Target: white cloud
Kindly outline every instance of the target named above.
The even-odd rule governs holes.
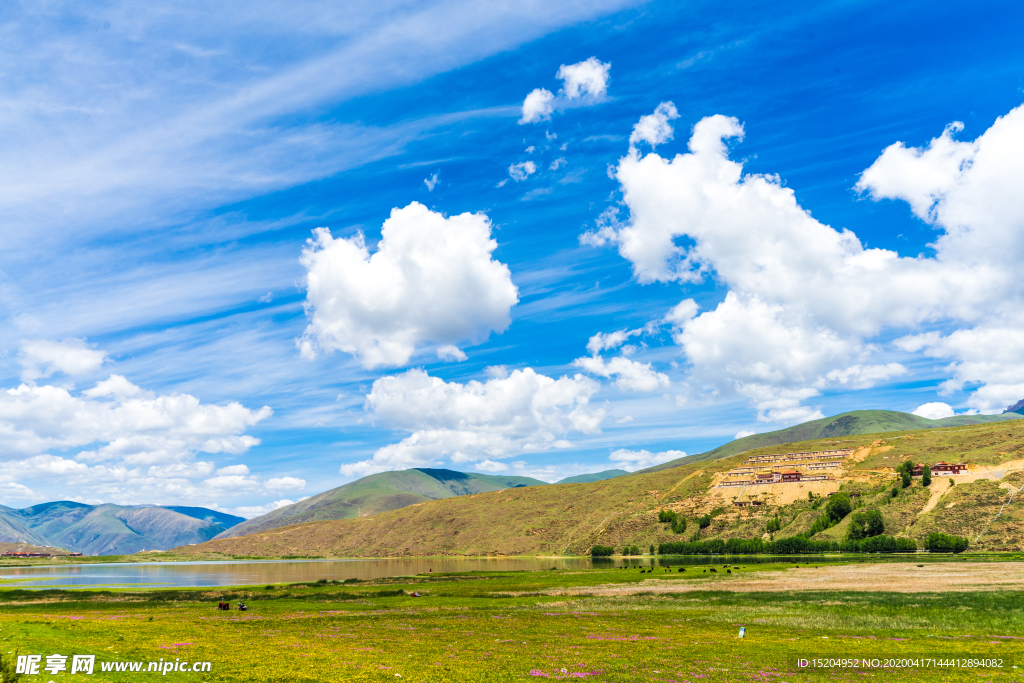
[[[474,468],[476,471],[491,472],[502,472],[507,470],[508,466],[503,463],[490,460],[484,460],[475,464]]]
[[[562,166],[567,165],[567,160],[563,157],[559,157],[552,162],[549,167],[550,171],[556,171]]]
[[[606,411],[587,405],[599,387],[598,383],[580,375],[552,379],[528,368],[483,382],[449,383],[417,369],[378,379],[367,398],[367,407],[375,417],[393,428],[411,434],[400,442],[380,448],[370,460],[343,465],[339,471],[346,476],[365,475],[380,471],[437,465],[446,457],[455,463],[491,461],[521,454],[571,446],[564,438],[572,433],[597,434]]]
[[[853,389],[867,389],[892,378],[905,375],[910,372],[900,363],[889,363],[884,365],[853,365],[846,368],[831,370],[819,380],[819,388],[834,385],[846,386]]]
[[[83,339],[67,339],[61,342],[46,340],[27,340],[21,342],[18,360],[23,369],[21,375],[22,380],[30,382],[50,376],[56,371],[70,376],[77,376],[92,373],[99,369],[105,361],[107,356],[105,352],[89,348]]]
[[[430,341],[444,345],[484,339],[490,331],[502,332],[508,327],[510,308],[518,302],[518,293],[507,266],[490,257],[497,244],[492,238],[487,216],[467,213],[448,218],[415,202],[403,209],[393,209],[382,229],[382,239],[372,256],[361,233],[349,238],[334,239],[327,228],[318,228],[304,250],[300,263],[307,269],[307,314],[311,320],[299,343],[304,356],[312,357],[319,351],[340,350],[357,356],[366,368],[407,364],[417,346]]]
[[[89,462],[112,460],[146,465],[191,457],[194,452],[243,453],[260,441],[242,432],[273,414],[268,406],[254,412],[237,403],[220,406],[203,404],[196,398],[187,394],[156,395],[139,389],[120,376],[113,376],[91,390],[75,395],[64,387],[23,385],[0,392],[0,452],[10,455],[37,453],[52,449],[75,449],[91,446],[92,450],[81,450],[76,459]],[[122,387],[119,393],[109,392],[110,385]]]
[[[948,391],[979,381],[968,402],[978,410],[993,411],[1024,395],[1024,345],[1016,342],[1024,329],[1017,272],[1024,255],[1024,199],[1015,180],[1024,174],[1024,110],[1018,108],[999,120],[974,143],[953,142],[954,125],[924,149],[906,149],[901,143],[888,148],[856,186],[874,198],[893,197],[907,200],[917,214],[943,230],[935,242],[936,256],[902,257],[890,250],[865,248],[854,233],[821,224],[797,203],[793,192],[776,176],[743,174],[742,164],[730,159],[724,139],[744,136],[738,120],[718,115],[704,118],[694,126],[687,153],[668,159],[630,149],[615,171],[631,216],[621,223],[613,211],[605,212],[597,230],[580,236],[583,244],[613,243],[631,264],[638,282],[700,282],[712,276],[729,290],[719,306],[700,314],[692,301],[666,316],[692,367],[691,386],[710,386],[717,395],[747,395],[766,420],[791,421],[821,415],[801,403],[829,386],[865,387],[907,373],[898,362],[870,363],[880,348],[868,342],[886,330],[911,330],[925,322],[969,327],[904,343],[903,347],[954,360]],[[670,133],[667,111],[662,119],[634,129],[634,141],[658,142]]]
[[[452,345],[446,345],[437,348],[437,355],[439,359],[451,362],[452,361],[461,362],[467,360],[467,355],[460,349],[456,346]]]
[[[526,161],[510,165],[508,171],[511,178],[517,182],[525,180],[537,170],[536,164],[532,161]]]
[[[642,116],[634,128],[630,136],[629,141],[631,148],[636,146],[640,142],[647,142],[652,148],[673,138],[673,130],[669,122],[679,116],[676,108],[672,102],[663,102],[658,105],[653,114]]]
[[[267,480],[263,485],[267,490],[272,491],[303,490],[307,482],[300,478],[285,476],[287,477],[272,478]]]
[[[756,434],[757,432],[749,430],[742,430],[737,432],[734,439],[739,439]]]
[[[138,388],[122,376],[115,375],[78,394],[68,387],[27,384],[0,391],[0,484],[8,491],[31,491],[26,484],[45,483],[46,488],[74,491],[76,496],[121,503],[165,503],[209,498],[216,490],[246,485],[236,493],[250,492],[252,480],[245,465],[232,465],[216,470],[213,462],[196,460],[197,453],[244,453],[261,442],[244,432],[273,414],[269,407],[251,411],[238,403],[210,406],[187,394],[158,394]]]
[[[584,369],[591,374],[607,378],[616,377],[614,385],[623,391],[651,392],[669,386],[670,382],[669,377],[654,370],[650,363],[642,363],[619,356],[606,361],[602,358],[597,356],[577,358],[573,364]]]
[[[556,75],[564,83],[562,91],[567,99],[576,99],[584,97],[601,98],[606,94],[611,63],[602,63],[595,57],[591,57],[584,61],[570,65],[561,65]]]
[[[260,506],[243,506],[235,508],[234,513],[244,517],[250,519],[287,506],[295,504],[297,501],[283,499]]]
[[[429,191],[433,192],[432,191],[439,181],[439,173],[434,173],[433,175],[427,178],[423,181]]]
[[[538,88],[530,92],[525,99],[522,106],[522,116],[518,123],[523,124],[534,123],[545,120],[550,120],[551,114],[554,110],[554,102],[555,98],[554,94],[547,90],[542,88]]]
[[[922,405],[915,409],[912,414],[932,420],[955,416],[954,410],[950,405],[940,402],[931,402]]]
[[[584,61],[570,65],[561,65],[555,76],[563,81],[563,86],[557,97],[549,90],[542,88],[535,89],[528,94],[522,105],[522,118],[518,121],[520,125],[550,120],[552,113],[557,109],[578,104],[581,99],[584,104],[592,104],[602,99],[606,95],[609,76],[610,63],[602,63],[594,56]],[[555,139],[555,135],[547,135],[549,140]]]
[[[686,453],[682,451],[673,450],[657,453],[652,453],[646,450],[634,451],[623,449],[618,449],[611,454],[609,458],[616,466],[629,472],[633,472],[684,457]]]
[[[622,330],[609,333],[597,333],[588,339],[587,349],[591,354],[596,355],[602,351],[618,348],[627,341],[630,337],[638,335],[643,332],[643,328],[632,330]]]

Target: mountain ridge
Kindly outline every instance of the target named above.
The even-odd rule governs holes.
[[[113,504],[91,505],[70,501],[53,501],[18,509],[0,506],[0,543],[25,543],[37,546],[54,546],[89,555],[124,555],[146,550],[165,550],[180,545],[207,541],[245,519],[205,508],[173,506],[190,512],[186,514],[173,508],[152,505],[122,506]]]

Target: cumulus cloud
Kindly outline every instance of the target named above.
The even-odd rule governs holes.
[[[483,460],[475,465],[474,469],[478,471],[489,472],[502,472],[507,470],[508,466],[504,463],[488,460]]]
[[[18,360],[22,367],[21,379],[30,383],[41,378],[49,377],[56,372],[72,376],[89,374],[99,369],[105,361],[107,356],[105,352],[88,347],[83,339],[67,339],[60,342],[48,340],[27,340],[21,342]]]
[[[561,65],[556,75],[564,83],[562,91],[567,99],[576,99],[585,97],[596,98],[602,97],[606,94],[611,63],[602,63],[595,57],[591,57],[586,60],[572,65]]]
[[[525,180],[537,170],[536,164],[532,161],[526,161],[510,165],[508,171],[511,178],[517,182]]]
[[[554,110],[554,105],[555,95],[546,89],[538,88],[530,92],[525,99],[522,106],[522,116],[518,124],[525,124],[534,123],[545,120],[550,120],[551,114]]]
[[[942,402],[930,402],[922,405],[915,409],[912,414],[932,420],[955,416],[954,409],[949,405]]]
[[[617,348],[623,345],[630,337],[638,335],[643,332],[643,328],[632,330],[622,330],[609,333],[598,333],[588,339],[587,349],[592,355],[596,355],[605,350],[609,350]]]
[[[376,419],[397,430],[410,433],[403,441],[380,448],[370,460],[343,465],[339,471],[346,476],[364,475],[388,470],[437,465],[446,457],[455,463],[494,461],[519,454],[568,447],[572,444],[564,438],[574,433],[589,434],[599,433],[605,410],[592,408],[588,403],[599,387],[598,383],[581,375],[553,379],[527,368],[481,382],[446,382],[417,369],[376,380],[367,399],[367,407]]]
[[[647,142],[652,148],[673,138],[673,130],[669,121],[678,118],[678,111],[672,102],[661,102],[652,114],[643,116],[634,127],[629,139],[630,146],[634,147],[640,142]]]
[[[556,109],[575,105],[580,102],[590,104],[601,100],[606,95],[611,63],[603,63],[594,56],[584,61],[570,65],[561,65],[555,76],[564,82],[557,97],[549,90],[542,88],[533,89],[526,97],[522,106],[522,116],[518,123],[522,125],[549,120]],[[555,135],[547,138],[554,139]]]
[[[573,364],[593,375],[609,378],[615,377],[614,385],[622,391],[652,392],[669,386],[670,380],[665,374],[655,371],[650,363],[643,363],[619,356],[606,361],[598,356],[577,358]]]
[[[423,181],[427,189],[430,193],[439,182],[439,173],[435,173]]]
[[[519,299],[508,267],[490,257],[497,244],[492,238],[490,222],[485,215],[467,213],[448,218],[415,202],[403,209],[394,209],[382,229],[382,239],[372,256],[361,232],[350,238],[333,238],[328,228],[318,228],[302,253],[301,263],[307,269],[307,316],[311,320],[298,344],[304,356],[313,358],[318,352],[340,350],[358,357],[366,368],[406,365],[417,346],[431,341],[445,346],[484,339],[490,331],[503,332],[510,322],[510,309]]]
[[[120,375],[114,375],[81,393],[67,387],[24,383],[17,387],[0,390],[0,484],[13,491],[26,482],[45,481],[52,487],[54,481],[83,497],[87,492],[97,498],[129,503],[189,501],[235,482],[235,478],[251,481],[246,465],[230,465],[216,470],[213,461],[195,459],[198,454],[242,454],[261,442],[244,432],[273,414],[269,406],[255,411],[235,402],[224,405],[204,404],[189,394],[159,394],[141,389]]]
[[[304,479],[287,476],[286,477],[270,478],[264,483],[264,487],[269,491],[303,490],[307,483]]]
[[[623,449],[618,449],[611,454],[609,458],[617,467],[629,472],[633,472],[684,457],[686,453],[682,451],[673,450],[657,453],[652,453],[646,450],[634,451]]]
[[[865,248],[854,233],[820,223],[797,203],[794,193],[776,176],[743,173],[742,163],[730,159],[726,139],[742,139],[744,129],[737,119],[716,115],[702,119],[693,128],[688,152],[669,159],[631,149],[615,170],[630,216],[621,223],[614,212],[606,213],[597,229],[580,237],[585,244],[613,244],[630,264],[639,283],[667,282],[698,283],[712,276],[728,288],[721,304],[700,314],[691,300],[665,317],[692,367],[692,384],[710,386],[720,395],[738,394],[750,398],[766,421],[791,421],[821,414],[801,404],[829,386],[866,387],[907,373],[901,364],[868,362],[880,349],[870,341],[886,330],[912,330],[924,323],[952,325],[963,329],[904,338],[901,348],[953,360],[949,391],[980,382],[968,401],[975,409],[992,411],[1024,396],[1024,346],[1017,343],[1024,330],[1016,265],[1024,258],[1024,200],[1016,181],[1024,170],[1024,111],[1019,107],[1000,119],[973,143],[955,142],[956,123],[921,150],[894,143],[863,175],[856,188],[876,199],[895,198],[907,201],[918,215],[942,230],[935,242],[936,256],[902,257],[890,250]],[[671,134],[668,109],[634,129],[634,141],[659,142]]]
[[[451,362],[451,361],[460,362],[467,360],[467,355],[459,348],[453,345],[438,346],[437,353],[439,359]]]

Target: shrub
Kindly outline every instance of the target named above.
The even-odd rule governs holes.
[[[711,525],[712,518],[710,514],[706,514],[697,520],[700,529],[706,528]]]
[[[669,510],[660,510],[658,516],[659,522],[664,523],[670,523],[675,521],[677,517],[677,513],[673,511]]]
[[[930,468],[929,466],[925,465],[923,469],[922,476],[922,486],[926,487],[930,486],[932,478]]]
[[[969,544],[967,538],[953,536],[937,532],[928,533],[925,544],[925,549],[931,552],[948,552],[959,553],[967,549]]]
[[[904,471],[901,476],[902,478],[902,488],[908,488],[911,484],[911,476],[910,472]]]
[[[891,491],[891,497],[893,498],[897,497],[899,492],[899,488],[898,486],[894,486]]]
[[[685,533],[687,526],[687,519],[681,516],[677,516],[677,518],[673,521],[671,525],[671,529],[673,533],[680,534]]]
[[[826,505],[825,514],[834,522],[838,522],[845,518],[852,510],[852,505],[848,494],[844,492],[839,492],[830,497]]]
[[[767,533],[774,533],[781,530],[781,522],[777,516],[768,521],[766,528]]]
[[[854,513],[848,532],[847,538],[850,540],[856,540],[879,536],[884,532],[884,523],[881,513],[876,509],[871,509],[863,512]]]

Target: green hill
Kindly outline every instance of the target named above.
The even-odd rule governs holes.
[[[610,479],[630,474],[624,470],[614,469],[595,473],[583,474],[565,478],[555,483],[557,484],[588,483]]]
[[[331,557],[385,557],[427,555],[549,555],[586,553],[593,544],[641,546],[683,540],[698,532],[700,539],[763,537],[768,520],[778,516],[783,525],[779,538],[807,530],[821,513],[807,497],[808,490],[820,497],[839,488],[858,494],[857,504],[881,509],[887,534],[911,537],[920,544],[930,530],[970,537],[974,549],[1024,551],[1024,519],[1021,496],[1000,512],[1011,490],[1024,488],[1024,420],[987,420],[975,425],[928,423],[927,428],[837,436],[836,431],[857,429],[858,422],[830,419],[804,429],[819,436],[794,442],[768,444],[741,454],[683,460],[683,464],[590,483],[525,487],[429,501],[410,507],[351,519],[310,522],[179,549],[182,554],[211,557],[304,555]],[[758,454],[831,449],[857,449],[840,479],[796,484],[776,495],[751,486],[745,496],[762,495],[762,507],[738,508],[730,504],[743,490],[712,488],[717,475]],[[969,463],[971,470],[952,487],[950,478],[936,476],[929,489],[919,479],[893,497],[890,492],[897,479],[894,467],[906,459],[933,464],[940,461]],[[669,507],[691,521],[685,535],[676,534],[658,519],[658,511]],[[875,420],[874,424],[889,427],[907,419],[898,413],[871,412],[850,414]],[[846,533],[842,525],[823,531],[815,539]],[[694,520],[709,513],[712,524],[698,531]]]
[[[519,487],[547,485],[542,481],[526,477],[466,473],[443,469],[420,468],[374,474],[247,521],[222,533],[218,538],[229,538],[258,532],[273,528],[311,521],[345,519],[372,515],[432,500]]]
[[[1021,414],[1011,412],[997,415],[965,415],[933,420],[902,412],[882,410],[860,410],[815,420],[780,430],[753,435],[737,439],[705,453],[688,456],[649,468],[642,472],[654,472],[672,468],[683,464],[723,458],[757,448],[817,439],[912,430],[981,424],[1023,418]]]
[[[117,555],[130,554],[143,550],[164,550],[184,544],[201,543],[211,539],[242,518],[203,508],[183,508],[188,514],[169,508],[150,506],[89,505],[70,501],[59,501],[40,504],[18,510],[0,506],[0,543],[28,543],[41,546],[55,546],[91,555]]]

